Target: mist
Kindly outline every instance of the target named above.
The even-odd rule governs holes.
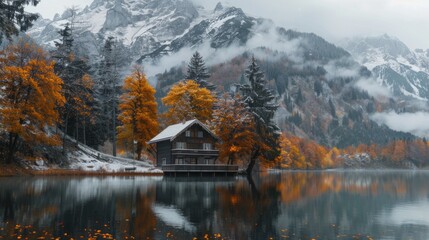
[[[312,32],[317,34],[332,42],[337,42],[345,38],[350,38],[360,36],[377,36],[385,33],[397,37],[406,43],[410,48],[420,48],[425,49],[429,48],[429,32],[422,30],[422,26],[429,26],[429,18],[427,18],[427,11],[429,8],[429,1],[425,0],[321,0],[271,0],[267,1],[253,0],[192,0],[192,1],[209,9],[213,9],[216,3],[220,1],[227,6],[233,6],[240,7],[247,13],[254,17],[261,17],[271,19],[278,25],[287,29],[292,29],[305,32]]]
[[[286,40],[278,34],[274,25],[269,20],[260,25],[262,26],[257,26],[254,32],[258,33],[247,41],[246,45],[233,44],[226,48],[215,49],[210,46],[210,42],[206,41],[202,44],[196,47],[189,47],[183,48],[176,53],[163,57],[155,64],[145,65],[145,70],[148,76],[154,76],[159,73],[161,73],[173,67],[188,63],[195,51],[198,51],[203,57],[207,66],[211,66],[226,62],[237,56],[249,51],[253,53],[257,59],[272,59],[273,55],[268,55],[262,51],[258,51],[258,48],[263,47],[269,47],[270,50],[281,52],[290,59],[295,62],[299,63],[303,63],[303,52],[300,46],[301,39]]]
[[[368,92],[369,95],[378,99],[383,98],[391,98],[392,94],[390,90],[386,87],[380,85],[372,78],[368,78],[370,79],[362,79],[358,80],[355,84],[355,88],[356,87],[367,92]]]
[[[398,131],[411,133],[416,135],[420,137],[429,137],[429,113],[425,112],[409,113],[403,113],[399,114],[392,111],[393,112],[377,113],[373,114],[370,118],[379,124],[383,124],[394,130]]]

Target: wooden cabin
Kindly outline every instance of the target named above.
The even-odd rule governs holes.
[[[198,120],[194,119],[189,121],[169,126],[164,130],[148,142],[148,144],[156,144],[156,165],[162,169],[167,176],[170,173],[198,173],[221,173],[238,172],[238,166],[231,166],[216,164],[216,161],[219,156],[219,151],[215,148],[219,140],[215,134],[205,125]]]

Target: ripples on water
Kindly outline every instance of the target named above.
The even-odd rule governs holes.
[[[289,172],[265,174],[255,178],[254,185],[249,184],[246,178],[180,178],[146,177],[114,177],[62,178],[58,177],[40,178],[0,178],[0,239],[49,239],[53,238],[72,239],[194,239],[294,239],[411,239],[420,240],[429,239],[429,172],[400,171],[392,172],[347,172]]]

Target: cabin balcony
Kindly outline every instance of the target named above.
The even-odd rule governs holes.
[[[161,168],[165,175],[169,176],[173,176],[186,174],[188,175],[201,175],[224,176],[232,176],[238,173],[238,165],[231,165],[209,164],[173,164],[171,165],[163,165]]]
[[[218,157],[219,155],[219,150],[214,150],[196,149],[172,149],[171,151],[173,156],[177,156],[178,155],[183,156],[187,156],[206,157]]]

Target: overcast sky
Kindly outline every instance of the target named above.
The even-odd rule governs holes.
[[[247,13],[255,17],[262,17],[271,19],[280,26],[290,29],[307,32],[313,32],[335,43],[345,37],[380,35],[386,33],[392,36],[396,36],[412,48],[429,48],[429,0],[222,0],[225,5],[241,7]],[[69,0],[65,1],[51,0],[41,0],[40,4],[30,11],[40,12],[44,18],[52,18],[56,12],[60,12],[73,5],[83,7],[90,4],[92,0]],[[213,8],[219,0],[192,0],[208,8]]]

